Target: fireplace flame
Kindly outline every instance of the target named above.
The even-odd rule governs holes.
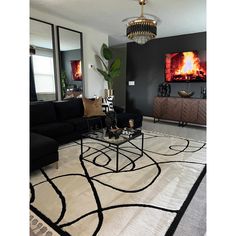
[[[166,54],[166,59],[165,72],[166,76],[165,80],[168,82],[175,81],[200,81],[205,82],[206,80],[206,67],[205,54],[201,53],[200,55],[198,51],[187,51],[189,52],[185,52]]]
[[[81,74],[80,64],[78,64],[75,71],[75,76],[77,77],[81,77],[82,73]]]
[[[184,57],[182,67],[175,72],[177,73],[175,74],[180,75],[198,74],[198,73],[201,68],[199,58],[195,56],[196,55],[192,52],[185,52],[183,53]]]

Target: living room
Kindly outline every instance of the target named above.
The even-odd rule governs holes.
[[[30,0],[29,35],[32,30],[31,25],[43,24],[33,32],[37,34],[43,31],[45,24],[49,26],[52,48],[54,79],[50,83],[51,92],[38,92],[46,83],[40,84],[35,80],[34,94],[31,88],[31,76],[29,76],[30,94],[30,104],[54,104],[50,107],[41,107],[40,114],[36,112],[32,123],[31,108],[26,113],[30,114],[30,120],[24,119],[30,126],[30,131],[43,135],[35,125],[32,130],[32,124],[39,126],[50,109],[55,109],[56,119],[49,122],[57,122],[62,119],[74,119],[79,112],[73,108],[86,110],[86,106],[102,97],[103,101],[99,106],[114,107],[116,117],[115,121],[120,133],[108,129],[109,117],[105,110],[104,118],[94,123],[94,115],[84,120],[85,112],[80,114],[79,123],[74,123],[76,130],[73,135],[57,136],[65,128],[57,128],[57,134],[48,135],[47,146],[37,146],[37,153],[52,150],[56,153],[49,163],[40,163],[30,174],[30,198],[25,200],[30,202],[30,221],[28,226],[31,235],[190,235],[206,235],[206,150],[206,124],[209,131],[207,119],[209,110],[208,97],[210,91],[208,81],[208,52],[206,32],[206,1],[183,1],[182,5],[158,1],[128,1],[128,3],[115,3],[111,1],[102,1],[99,7],[89,11],[92,3],[83,2],[79,4],[82,9],[76,9],[77,3],[54,3],[46,1],[37,2]],[[132,39],[127,39],[126,29],[130,20],[124,18],[138,18],[142,7],[145,14],[157,23],[157,35],[143,44]],[[65,45],[61,38],[67,31],[79,37],[80,47],[79,57],[71,65],[71,80],[64,90],[62,79],[62,49]],[[100,60],[105,59],[104,46],[106,52],[111,50],[113,57],[121,59],[121,71],[112,84],[113,96],[105,95],[110,88],[105,77],[98,72],[104,63]],[[197,74],[180,77],[179,71],[183,61],[190,56],[198,67]],[[94,131],[101,124],[106,130],[106,140],[94,135]],[[31,58],[37,51],[43,54],[42,46],[31,43]],[[21,149],[22,145],[31,148],[32,141],[27,139],[14,147]],[[180,14],[179,22],[168,22],[168,15]],[[73,73],[74,63],[79,64],[80,74],[76,79]],[[177,64],[178,72],[169,80],[170,76]],[[106,103],[108,97],[114,98],[111,104]],[[92,133],[87,136],[86,124]],[[70,110],[63,105],[70,104]],[[175,58],[171,65],[170,58]],[[87,14],[87,20],[82,14]],[[106,18],[112,18],[108,23]],[[192,13],[189,9],[197,10]],[[22,91],[28,92],[23,87]],[[78,16],[73,15],[76,11]],[[64,53],[65,59],[68,54]],[[125,136],[125,140],[120,141]]]

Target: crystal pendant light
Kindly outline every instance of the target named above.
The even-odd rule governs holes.
[[[155,38],[156,37],[157,29],[157,21],[153,20],[154,19],[149,19],[145,17],[143,11],[143,7],[146,3],[146,0],[139,0],[139,4],[141,5],[141,16],[135,19],[128,22],[127,25],[127,30],[126,34],[129,39],[134,41],[139,44],[144,44],[148,41]]]

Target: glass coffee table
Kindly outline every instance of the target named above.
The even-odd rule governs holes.
[[[109,145],[102,149],[101,150],[111,147],[111,146],[115,148],[116,154],[116,165],[115,172],[118,172],[122,170],[130,164],[126,165],[119,169],[119,154],[120,146],[126,143],[129,143],[134,147],[139,150],[140,150],[140,154],[133,152],[129,150],[122,149],[123,152],[126,152],[138,155],[138,158],[142,156],[143,156],[144,135],[141,131],[142,130],[135,130],[132,134],[128,135],[124,134],[121,134],[118,139],[113,138],[109,139],[105,134],[105,130],[103,129],[99,129],[101,130],[92,131],[82,134],[81,143],[81,156],[83,159],[83,139],[86,138],[92,139],[101,142],[109,144]],[[133,140],[137,138],[137,137],[141,137],[141,147],[136,146],[132,141]],[[88,161],[85,159],[84,159],[84,160]]]

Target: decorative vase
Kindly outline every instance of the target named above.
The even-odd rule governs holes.
[[[112,89],[105,89],[105,98],[112,96],[114,96],[114,90]]]
[[[182,90],[180,91],[178,91],[179,96],[185,98],[189,98],[194,95],[194,92],[189,92]]]

